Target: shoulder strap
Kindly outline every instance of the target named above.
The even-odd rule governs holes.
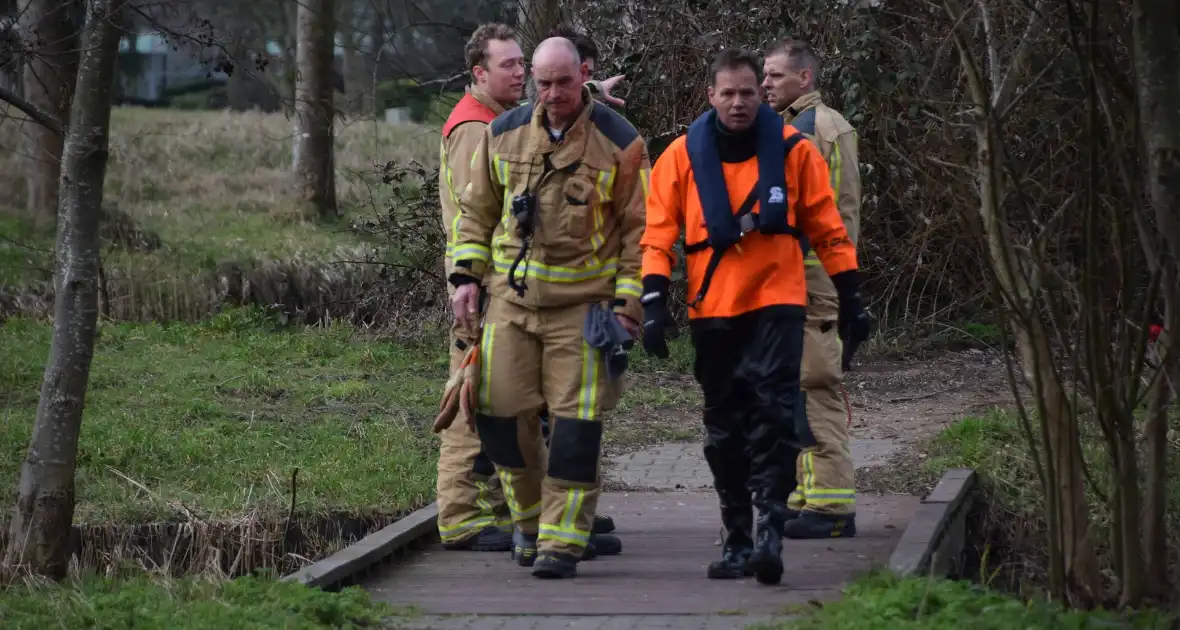
[[[754,204],[759,200],[760,182],[756,182],[734,216],[739,219],[743,233],[757,226],[740,220],[752,211]],[[788,158],[792,151],[799,142],[805,139],[801,133],[795,133],[784,140],[784,156]],[[696,243],[686,244],[684,250],[686,255],[699,252],[711,248],[707,238]],[[800,231],[799,237],[806,238]]]
[[[802,133],[811,136],[816,135],[816,107],[811,107],[795,116],[789,124]]]
[[[688,308],[697,308],[703,300],[722,257],[727,249],[714,249],[707,264],[700,287],[695,297],[688,304]],[[735,215],[739,220],[743,234],[757,227],[752,217],[747,219],[759,197],[760,185],[757,181]],[[789,158],[790,153],[804,138],[801,133],[795,133],[784,140],[784,157]],[[799,240],[803,256],[807,255],[809,247],[805,234],[795,226],[789,225],[789,233]],[[685,244],[684,251],[686,256],[691,254],[700,252],[711,248],[707,238],[697,243]]]

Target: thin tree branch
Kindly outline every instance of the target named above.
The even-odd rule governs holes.
[[[1013,54],[1009,65],[1000,84],[993,87],[994,91],[992,102],[992,109],[1001,108],[1011,96],[1016,87],[1016,83],[1020,67],[1024,65],[1027,57],[1032,47],[1034,36],[1041,28],[1044,17],[1044,10],[1045,0],[1037,0],[1036,4],[1030,11],[1029,21]]]
[[[55,116],[41,109],[6,87],[0,86],[0,100],[8,103],[20,110],[36,122],[49,130],[59,134],[64,133],[65,125]]]

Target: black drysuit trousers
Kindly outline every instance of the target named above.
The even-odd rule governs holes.
[[[722,507],[722,520],[728,530],[749,529],[754,499],[782,506],[794,487],[796,457],[802,448],[815,443],[807,424],[803,396],[800,390],[800,370],[804,336],[805,310],[800,306],[770,306],[730,318],[711,318],[691,321],[690,329],[695,352],[694,374],[704,393],[705,454]]]

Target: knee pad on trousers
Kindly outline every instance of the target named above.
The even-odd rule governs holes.
[[[476,413],[476,426],[480,439],[483,444],[483,450],[493,464],[510,469],[522,469],[527,467],[519,443],[516,417],[502,417]]]
[[[481,448],[473,462],[472,473],[483,476],[491,477],[495,475],[495,468],[493,462],[487,453],[486,449]]]
[[[598,463],[601,446],[602,422],[555,417],[551,426],[548,469],[548,476],[557,479],[581,483],[596,483],[598,474]]]
[[[807,392],[801,389],[797,394],[795,404],[793,409],[791,426],[787,427],[787,443],[793,450],[797,450],[819,445],[810,427],[807,414],[806,402]]]

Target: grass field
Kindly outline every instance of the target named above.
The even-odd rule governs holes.
[[[246,577],[227,582],[196,579],[173,580],[152,575],[118,580],[106,580],[92,577],[68,582],[63,585],[35,583],[0,590],[0,615],[6,630],[42,630],[48,628],[89,628],[97,630],[218,630],[234,628],[281,628],[285,630],[316,630],[330,628],[378,628],[394,614],[413,613],[373,602],[365,591],[355,586],[334,594],[267,578]]]
[[[396,512],[420,506],[433,497],[433,443],[424,427],[446,375],[439,353],[362,338],[345,327],[300,332],[269,332],[249,316],[232,313],[198,325],[103,325],[92,370],[79,453],[77,521],[84,523],[139,523],[178,517],[180,505],[204,519],[225,519],[258,510],[275,517],[289,509],[291,472],[299,468],[299,509],[320,512]],[[7,375],[0,394],[6,420],[0,428],[5,454],[0,459],[0,476],[15,480],[34,416],[50,330],[46,324],[14,319],[0,329],[0,373]]]
[[[1170,620],[1153,612],[1125,615],[1101,611],[1068,611],[1055,604],[1038,599],[1022,600],[970,582],[920,578],[899,579],[884,571],[876,571],[861,577],[847,587],[843,598],[819,608],[807,607],[793,612],[801,613],[802,619],[750,626],[749,630],[820,630],[837,628],[841,630],[949,630],[963,628],[974,630],[1075,630],[1111,628],[1163,630],[1170,627]]]
[[[338,123],[336,145],[338,199],[344,216],[327,221],[313,216],[294,196],[290,172],[292,123],[280,114],[117,108],[113,111],[111,149],[103,205],[125,226],[107,220],[108,237],[103,254],[114,318],[145,321],[167,319],[195,321],[215,310],[220,282],[216,270],[230,264],[249,271],[275,260],[299,266],[307,277],[348,275],[375,278],[376,267],[338,265],[373,254],[381,241],[349,227],[354,220],[386,211],[391,189],[380,182],[380,166],[387,162],[416,160],[432,169],[437,163],[437,131],[427,126],[394,126],[368,121]],[[27,286],[51,279],[53,235],[37,230],[23,214],[25,199],[24,171],[25,141],[20,124],[9,119],[0,123],[0,232],[0,285]],[[281,285],[287,278],[273,278],[265,284]],[[356,299],[353,294],[330,299]]]

